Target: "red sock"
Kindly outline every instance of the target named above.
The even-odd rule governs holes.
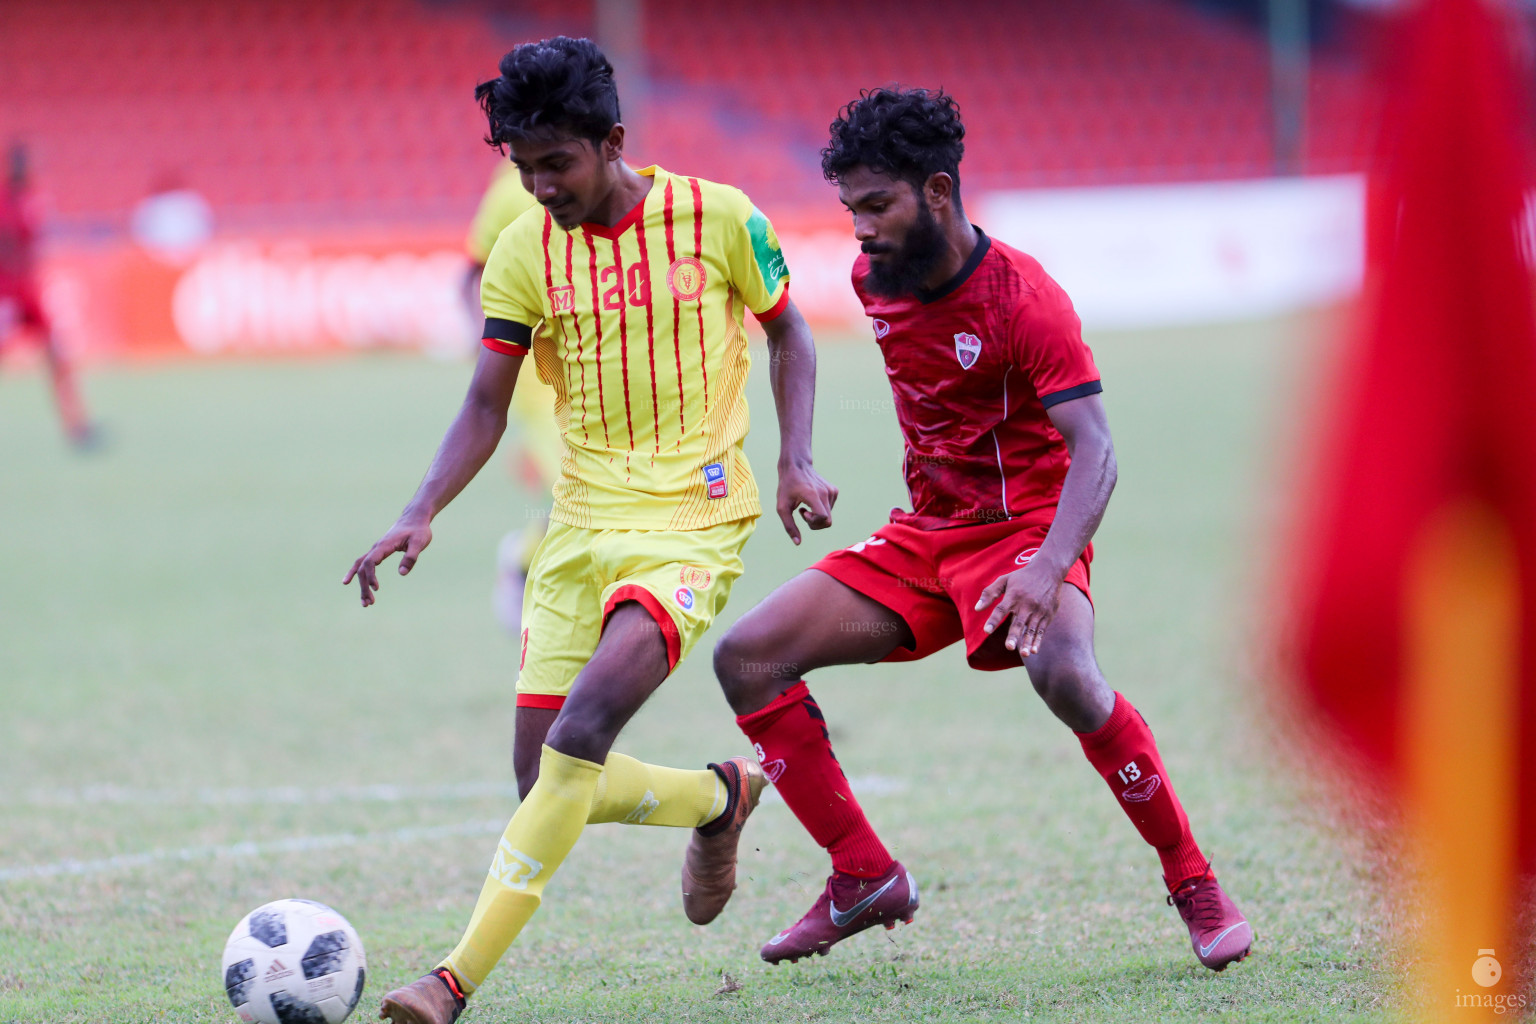
[[[1145,841],[1157,850],[1166,882],[1172,888],[1190,878],[1204,874],[1209,864],[1194,841],[1186,815],[1172,788],[1152,734],[1141,715],[1122,694],[1115,693],[1115,703],[1108,721],[1095,732],[1076,734],[1090,763],[1104,778]]]
[[[802,681],[760,710],[737,718],[737,723],[752,743],[765,773],[811,836],[830,853],[834,870],[861,877],[879,877],[895,862],[868,823],[832,751],[824,717]]]

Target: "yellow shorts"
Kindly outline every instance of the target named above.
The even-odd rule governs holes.
[[[742,571],[741,550],[755,528],[755,517],[692,531],[593,530],[553,522],[534,555],[524,596],[517,706],[559,709],[578,673],[592,657],[609,613],[622,601],[637,601],[655,618],[666,642],[669,671],[685,657],[724,607],[733,583]]]

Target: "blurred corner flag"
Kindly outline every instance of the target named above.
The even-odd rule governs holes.
[[[1345,375],[1325,424],[1327,437],[1297,554],[1304,564],[1296,587],[1300,680],[1305,702],[1391,783],[1427,875],[1425,928],[1417,958],[1425,1020],[1476,1020],[1518,1007],[1530,976],[1520,966],[1529,937],[1518,922],[1522,885],[1536,865],[1536,337],[1531,270],[1524,230],[1530,165],[1521,79],[1516,75],[1506,14],[1486,0],[1424,0],[1409,17],[1403,48],[1396,54],[1381,164],[1371,182],[1368,266],[1362,316],[1344,355]]]

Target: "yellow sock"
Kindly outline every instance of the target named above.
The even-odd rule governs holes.
[[[713,769],[687,770],[651,765],[619,753],[610,753],[598,781],[587,820],[588,824],[612,822],[696,828],[723,813],[727,804],[727,788]]]
[[[539,778],[511,820],[501,840],[467,930],[454,951],[439,965],[450,969],[463,985],[467,994],[473,992],[495,966],[539,906],[543,888],[575,844],[585,824],[603,766],[565,755],[545,745],[542,750]]]

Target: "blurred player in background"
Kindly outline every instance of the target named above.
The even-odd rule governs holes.
[[[533,361],[525,360],[509,410],[517,417],[520,447],[518,465],[524,485],[542,496],[549,494],[559,477],[563,445],[555,418],[555,391],[539,379]],[[466,250],[471,263],[466,289],[477,319],[480,311],[480,288],[483,269],[502,230],[537,203],[521,184],[521,179],[512,163],[501,163],[479,204],[466,239]],[[492,597],[496,619],[512,637],[520,635],[522,602],[531,560],[547,529],[547,505],[528,509],[527,525],[508,531],[497,546],[497,575]]]
[[[910,921],[920,902],[914,877],[890,855],[864,815],[831,749],[826,722],[802,679],[822,666],[921,659],[961,639],[976,670],[1025,668],[1046,706],[1077,735],[1086,756],[1161,862],[1170,902],[1178,907],[1200,962],[1217,971],[1249,954],[1253,930],[1222,890],[1195,840],[1146,722],[1125,697],[1109,688],[1093,655],[1094,611],[1089,592],[1091,544],[1116,480],[1116,464],[1097,371],[1069,298],[1033,258],[987,237],[964,216],[958,183],[964,131],[954,100],[941,93],[880,89],[848,105],[833,124],[822,167],[850,212],[861,248],[852,279],[882,351],[906,448],[905,474],[913,511],[892,510],[891,522],[851,548],[834,552],[774,592],[732,626],[716,648],[715,671],[767,775],[834,864],[825,890],[805,917],[762,947],[769,963],[826,953],[833,944],[872,925]]]
[[[35,268],[36,229],[30,205],[29,174],[26,150],[18,143],[10,148],[6,182],[0,194],[0,356],[13,340],[24,339],[39,343],[47,360],[57,410],[67,437],[78,449],[90,448],[99,437],[87,417],[77,387],[73,366],[56,335],[42,306]]]
[[[523,182],[540,204],[499,234],[482,279],[484,342],[467,398],[405,513],[345,577],[359,580],[364,607],[374,601],[378,564],[399,551],[406,574],[431,540],[430,521],[476,474],[497,447],[524,359],[532,352],[541,379],[554,386],[564,451],[550,528],[533,559],[523,620],[514,756],[523,802],[505,830],[464,937],[433,972],[385,996],[380,1014],[400,1024],[451,1024],[541,903],[542,891],[589,822],[616,822],[693,827],[682,873],[684,910],[694,923],[708,923],[724,908],[734,886],[739,833],[764,784],[758,764],[742,756],[696,771],[657,767],[610,751],[617,734],[706,631],[742,570],[741,551],[762,509],[743,447],[749,421],[744,389],[750,364],[742,317],[750,309],[766,329],[781,439],[777,512],[796,543],[795,509],[812,529],[828,526],[836,492],[811,466],[815,355],[810,331],[788,295],[788,271],[769,220],[738,189],[653,168],[628,168],[612,66],[592,42],[561,37],[517,47],[502,60],[500,77],[476,88],[496,146],[508,145]]]

